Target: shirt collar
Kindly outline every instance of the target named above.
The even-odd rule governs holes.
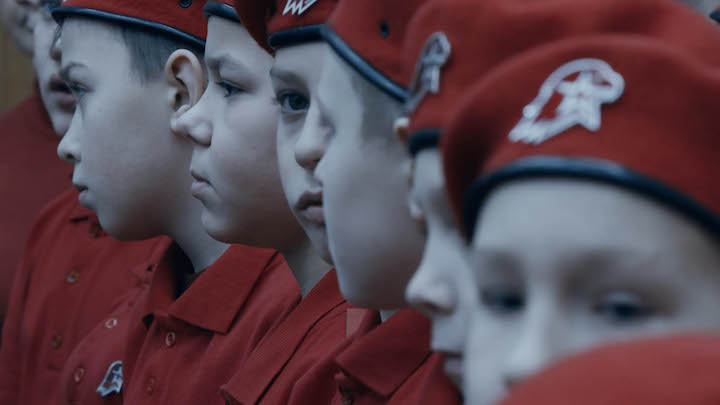
[[[327,314],[346,303],[339,289],[336,273],[333,269],[321,279],[301,302],[284,317],[263,339],[242,368],[226,385],[221,388],[223,395],[232,398],[236,402],[243,404],[253,404],[257,403],[287,363],[293,356],[311,329]]]
[[[344,372],[357,380],[371,390],[386,398],[391,396],[427,359],[431,355],[430,344],[430,321],[415,310],[403,309],[363,336],[357,336],[354,342],[335,359],[336,363]]]
[[[219,333],[224,334],[229,331],[237,314],[246,302],[262,274],[280,266],[287,266],[286,262],[278,252],[272,249],[264,249],[233,245],[212,265],[201,274],[192,284],[171,306],[169,314],[190,324]]]

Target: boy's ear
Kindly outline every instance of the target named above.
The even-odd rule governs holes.
[[[171,119],[171,124],[197,103],[201,98],[205,88],[205,82],[203,66],[199,59],[193,52],[183,49],[179,49],[172,53],[168,59],[165,68],[165,73],[169,84],[168,97],[169,105],[173,112]]]
[[[396,136],[402,144],[406,145],[409,139],[409,118],[405,116],[401,116],[394,121],[393,130]]]

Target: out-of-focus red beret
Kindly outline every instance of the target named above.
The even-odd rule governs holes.
[[[702,335],[680,335],[613,344],[573,356],[561,361],[517,386],[501,405],[645,405],[714,405],[720,403],[720,386],[717,382],[717,377],[720,373],[720,338],[714,334]]]
[[[411,120],[423,115],[422,108],[442,109],[446,115],[455,102],[442,140],[447,190],[466,236],[472,238],[478,212],[486,196],[495,186],[514,179],[544,176],[571,177],[609,183],[639,192],[686,215],[720,235],[720,195],[714,182],[720,174],[716,151],[720,149],[716,109],[720,100],[720,31],[708,20],[675,1],[571,0],[518,1],[487,0],[476,4],[495,5],[495,17],[486,21],[494,27],[495,37],[476,49],[478,76],[471,87],[465,81],[462,99],[458,102],[440,93],[426,98]],[[544,26],[545,31],[537,30],[533,36],[504,35],[533,26]],[[516,7],[521,3],[529,5],[543,3],[534,9],[538,20]],[[441,86],[458,86],[448,70],[443,74]],[[587,16],[583,24],[577,21],[581,14]]]
[[[479,80],[499,63],[534,47],[575,36],[604,35],[607,39],[617,35],[632,36],[652,36],[669,44],[686,47],[697,55],[705,54],[709,59],[720,60],[720,54],[708,38],[716,37],[717,28],[693,10],[677,1],[633,0],[578,1],[574,0],[431,0],[419,9],[408,28],[404,50],[407,79],[410,83],[408,106],[411,135],[420,132],[437,136],[447,123],[448,112],[468,90],[469,86]],[[515,92],[516,85],[507,82],[505,92]]]

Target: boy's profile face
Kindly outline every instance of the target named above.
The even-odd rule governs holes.
[[[81,191],[79,202],[96,212],[104,229],[110,234],[121,239],[140,239],[166,232],[170,216],[177,214],[191,197],[185,198],[190,182],[187,170],[192,150],[188,141],[170,134],[169,125],[171,111],[170,90],[166,79],[162,76],[143,83],[132,69],[129,52],[120,35],[104,23],[89,19],[69,18],[64,24],[62,34],[62,73],[77,100],[77,106],[69,129],[58,148],[59,157],[74,162],[73,184]]]
[[[405,305],[404,292],[406,285],[419,263],[422,252],[423,238],[410,216],[408,207],[410,159],[404,146],[393,134],[392,127],[395,118],[381,117],[366,113],[368,107],[353,84],[353,80],[364,80],[350,76],[355,72],[328,49],[318,91],[320,108],[333,134],[326,153],[317,168],[317,174],[324,187],[325,209],[330,250],[337,268],[340,287],[345,297],[352,303],[359,306],[387,309],[399,308]],[[400,109],[395,101],[379,97],[371,103],[373,109],[388,114],[387,110]]]
[[[285,202],[277,168],[275,133],[278,115],[268,74],[273,58],[259,46],[241,25],[226,19],[212,16],[209,20],[205,57],[209,81],[208,86],[199,102],[179,118],[179,126],[195,142],[189,176],[195,177],[191,187],[191,193],[203,203],[202,221],[209,234],[218,240],[278,248],[287,243],[295,242],[301,233]],[[290,241],[285,240],[296,236]]]
[[[331,261],[329,252],[323,205],[323,187],[315,175],[315,168],[324,155],[329,139],[329,131],[319,112],[316,101],[320,70],[317,63],[322,60],[327,44],[319,41],[278,49],[270,76],[276,99],[280,109],[277,133],[277,151],[279,168],[286,198],[295,216],[310,239],[316,252],[327,261]]]
[[[720,248],[701,227],[650,199],[615,186],[569,179],[533,180],[510,182],[491,193],[479,216],[470,259],[479,299],[471,325],[466,352],[465,393],[470,404],[490,404],[510,387],[559,357],[612,341],[676,332],[719,330],[720,326],[717,309],[720,305]]]
[[[75,100],[70,90],[59,75],[61,54],[60,49],[59,38],[56,39],[57,24],[50,14],[51,7],[59,4],[59,0],[43,0],[39,11],[32,16],[34,29],[33,34],[34,43],[33,60],[33,65],[36,75],[41,98],[50,118],[55,132],[60,136],[64,135],[70,125],[75,106]]]
[[[407,287],[406,296],[411,306],[425,314],[432,322],[432,333],[431,346],[433,350],[444,354],[446,373],[460,389],[462,385],[463,355],[468,327],[476,305],[467,305],[477,302],[477,296],[472,275],[467,264],[468,247],[461,237],[445,188],[441,155],[437,148],[428,148],[420,151],[414,159],[410,206],[412,215],[426,235],[425,247],[421,263]]]

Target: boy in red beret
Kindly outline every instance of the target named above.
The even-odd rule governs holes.
[[[141,403],[149,400],[165,403],[200,403],[218,400],[218,388],[280,318],[298,301],[298,286],[281,255],[275,250],[225,244],[210,237],[205,228],[221,239],[251,239],[255,246],[274,246],[302,234],[279,193],[279,182],[273,175],[249,177],[244,190],[253,192],[253,199],[236,200],[235,229],[224,228],[203,212],[203,204],[188,192],[206,188],[219,192],[227,191],[221,183],[198,184],[197,179],[211,180],[196,172],[194,185],[190,164],[194,149],[178,119],[199,101],[204,91],[204,68],[201,61],[207,24],[200,1],[124,3],[100,0],[68,0],[52,14],[62,20],[63,72],[79,103],[69,131],[58,148],[60,155],[75,164],[74,183],[80,190],[79,201],[95,211],[107,232],[120,238],[135,239],[167,234],[174,240],[157,250],[148,266],[141,269],[145,286],[127,294],[122,302],[79,343],[62,368],[62,401],[70,403]],[[270,156],[248,148],[246,163],[263,169]],[[271,230],[262,229],[260,220],[275,221]]]
[[[407,91],[402,78],[401,46],[408,21],[421,2],[395,3],[341,1],[323,30],[323,38],[327,44],[325,62],[318,84],[313,118],[323,123],[322,132],[301,132],[296,145],[296,157],[305,150],[314,151],[312,167],[324,188],[323,208],[328,230],[329,247],[337,268],[342,293],[354,304],[381,310],[383,323],[369,316],[364,319],[358,333],[341,347],[331,353],[313,373],[318,381],[333,370],[338,388],[331,403],[453,403],[458,401],[457,393],[438,367],[440,360],[430,353],[427,320],[415,311],[405,309],[404,288],[419,259],[422,236],[404,209],[407,190],[407,165],[409,161],[401,144],[392,137],[392,122],[401,108]],[[293,399],[296,404],[306,403],[313,396],[309,386]],[[361,193],[347,188],[358,184],[374,184]]]
[[[234,242],[255,243],[248,239],[275,233],[276,239],[272,245],[283,253],[294,276],[301,288],[302,301],[284,316],[260,342],[255,350],[245,359],[236,363],[235,373],[224,377],[223,395],[229,403],[253,403],[286,404],[300,382],[317,359],[345,339],[348,333],[347,318],[347,304],[339,291],[334,270],[321,256],[325,251],[320,225],[306,222],[306,217],[298,212],[298,199],[309,199],[309,191],[298,187],[306,187],[304,171],[293,159],[278,165],[278,155],[288,151],[281,142],[276,142],[279,112],[269,72],[275,62],[271,53],[250,35],[249,28],[256,24],[264,24],[264,20],[254,21],[247,9],[239,16],[229,2],[211,1],[206,6],[206,13],[210,15],[205,60],[209,69],[209,86],[200,100],[177,120],[178,128],[187,134],[195,145],[190,168],[196,180],[192,187],[193,193],[203,204],[203,221],[208,232],[215,237]],[[273,220],[258,214],[268,209],[269,199],[257,199],[264,189],[274,191],[274,201],[284,206],[284,217],[275,216]],[[276,221],[288,218],[297,225],[293,232],[278,233]],[[262,226],[249,233],[247,227],[237,227],[249,213]],[[324,392],[334,392],[333,380],[329,379],[323,386],[316,386],[316,399]],[[241,208],[250,203],[257,205],[253,211]],[[264,7],[262,3],[255,2],[248,7]],[[262,164],[256,162],[258,154],[264,156]],[[322,9],[312,9],[307,11],[311,15]],[[301,191],[295,196],[291,191]]]
[[[59,372],[74,345],[113,308],[116,301],[127,291],[138,287],[140,280],[129,270],[148,257],[158,241],[121,242],[105,234],[92,211],[78,205],[77,192],[70,184],[71,174],[69,166],[57,158],[57,142],[68,128],[74,109],[74,99],[58,76],[60,68],[60,50],[56,36],[57,25],[50,15],[50,9],[60,2],[45,1],[38,12],[32,14],[34,30],[34,66],[38,81],[37,94],[31,101],[9,114],[6,128],[18,128],[19,132],[7,131],[5,162],[16,169],[7,171],[13,196],[20,189],[26,189],[16,200],[23,207],[11,211],[13,217],[2,221],[6,226],[7,235],[17,239],[20,234],[30,233],[11,292],[0,353],[0,403],[40,404],[59,396]],[[55,193],[70,188],[40,212],[39,203],[45,203]],[[5,248],[19,249],[14,240],[3,244]],[[27,220],[39,214],[33,226]],[[5,263],[7,270],[14,269],[14,264]],[[15,233],[10,230],[22,226]]]
[[[352,334],[365,310],[351,309],[340,293],[335,272],[328,263],[327,244],[322,216],[322,189],[312,173],[311,161],[295,158],[296,137],[302,132],[323,130],[311,111],[318,71],[313,62],[324,46],[319,37],[319,25],[325,21],[335,5],[335,1],[324,1],[304,7],[285,7],[285,2],[235,1],[240,22],[225,33],[233,38],[218,39],[218,43],[234,43],[232,54],[246,65],[250,63],[247,53],[248,47],[261,45],[265,50],[261,67],[265,69],[262,84],[254,87],[270,91],[274,97],[261,97],[254,102],[261,103],[274,98],[276,107],[271,134],[265,134],[267,144],[277,147],[277,156],[273,163],[279,173],[288,206],[307,235],[306,243],[294,251],[295,258],[305,255],[302,261],[287,259],[301,289],[303,299],[263,340],[222,389],[223,396],[230,404],[287,404],[305,387],[313,387],[312,403],[326,403],[337,390],[332,373],[320,381],[309,380],[309,371],[327,354]],[[203,157],[212,152],[221,137],[228,142],[249,122],[255,122],[256,114],[243,119],[240,110],[226,110],[233,121],[221,119],[221,114],[211,112],[222,107],[222,100],[211,94],[208,88],[207,98],[187,114],[188,132],[198,145],[196,149],[198,162],[209,163]],[[227,182],[240,191],[243,187],[242,182],[228,172],[224,174]],[[233,86],[245,89],[248,81],[235,78]],[[248,103],[261,91],[257,90],[243,98]],[[202,139],[209,139],[202,133],[210,134],[214,140],[209,144]],[[235,143],[240,147],[242,139],[235,139]],[[253,67],[260,62],[255,57]]]
[[[440,269],[456,285],[471,282],[475,293],[456,293],[458,302],[449,308],[470,324],[465,353],[465,398],[471,404],[490,404],[523,379],[559,357],[609,341],[691,330],[717,330],[720,326],[713,315],[720,283],[716,269],[719,264],[717,204],[710,183],[696,173],[712,175],[713,123],[711,108],[719,83],[715,72],[720,60],[711,50],[719,45],[717,28],[676,2],[556,2],[455,2],[442,14],[440,5],[426,17],[453,22],[443,27],[427,26],[426,37],[442,32],[452,50],[438,70],[439,83],[430,72],[424,86],[428,96],[419,99],[410,121],[423,121],[421,110],[456,102],[446,96],[466,81],[461,64],[467,32],[458,33],[464,16],[475,15],[477,30],[474,41],[476,83],[444,125],[440,122],[447,191],[463,236],[470,242],[470,276],[453,267]],[[437,288],[412,293],[432,305]],[[446,320],[438,311],[430,312],[434,322]],[[442,220],[431,206],[425,215]],[[589,16],[580,24],[573,24],[579,14]],[[455,324],[445,322],[444,333],[450,333]],[[430,122],[413,131],[438,125]],[[618,26],[617,21],[633,22]]]
[[[26,25],[36,26],[36,34],[28,36],[31,51],[35,48],[33,63],[37,81],[31,96],[16,107],[0,115],[1,140],[3,147],[0,152],[3,168],[0,172],[0,192],[4,197],[0,205],[0,223],[4,229],[0,233],[0,328],[5,316],[13,278],[21,259],[22,249],[28,237],[32,224],[40,210],[68,186],[71,170],[68,164],[57,159],[56,150],[59,135],[65,132],[74,107],[72,97],[57,76],[59,68],[59,54],[56,48],[51,49],[52,35],[46,35],[55,23],[43,19],[40,11],[22,8],[19,12],[25,14]],[[7,0],[16,9],[15,0]]]

